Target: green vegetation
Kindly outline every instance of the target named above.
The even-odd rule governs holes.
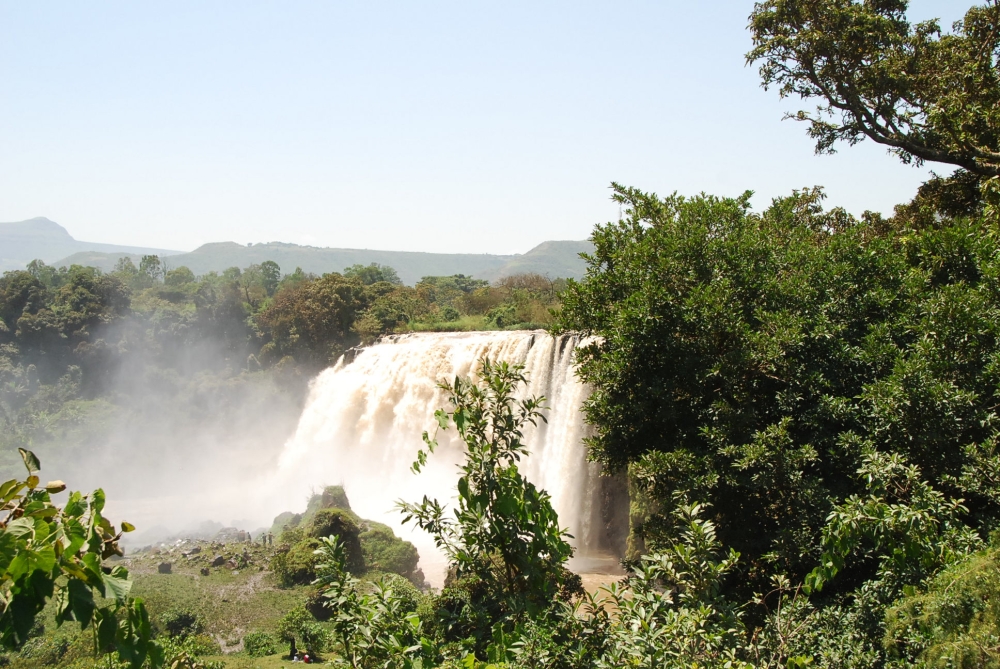
[[[8,449],[48,431],[81,429],[72,414],[118,411],[105,395],[111,370],[135,347],[148,351],[161,374],[172,352],[211,337],[221,351],[213,373],[241,384],[257,374],[279,379],[322,366],[348,348],[386,334],[431,328],[547,326],[593,336],[579,353],[580,375],[594,389],[583,410],[593,427],[589,453],[610,471],[628,474],[632,506],[626,577],[601,593],[585,593],[565,565],[572,552],[547,495],[520,475],[523,427],[544,419],[544,398],[522,397],[523,369],[484,359],[476,383],[464,378],[444,387],[450,406],[435,413],[440,430],[455,427],[464,449],[453,509],[431,499],[399,503],[404,518],[430,533],[451,564],[442,592],[423,592],[414,549],[384,526],[358,518],[338,486],[311,497],[304,514],[282,513],[272,526],[279,545],[192,551],[152,550],[130,559],[134,586],[120,564],[108,565],[117,535],[100,517],[103,495],[72,496],[61,510],[38,485],[36,457],[22,449],[29,479],[9,481],[0,547],[6,553],[0,632],[14,666],[105,662],[157,668],[171,656],[176,667],[212,662],[215,651],[232,651],[269,667],[286,642],[338,666],[422,668],[863,668],[1000,666],[1000,420],[1000,260],[997,115],[1000,3],[975,7],[946,35],[933,23],[909,25],[904,0],[769,0],[757,4],[749,21],[764,83],[821,103],[816,115],[800,113],[821,152],[868,137],[888,146],[905,162],[939,161],[961,169],[930,181],[891,217],[823,209],[821,188],[799,190],[754,213],[748,193],[735,198],[660,196],[615,184],[622,219],[596,228],[585,278],[564,283],[525,273],[490,284],[467,276],[425,277],[410,289],[384,264],[352,265],[342,274],[282,273],[274,261],[202,276],[149,255],[106,274],[79,266],[57,271],[40,263],[0,278],[0,397]],[[81,636],[42,627],[68,619],[97,631],[86,653]],[[427,433],[413,469],[420,472],[437,445]]]
[[[216,434],[215,443],[282,442],[294,427],[309,378],[354,346],[370,343],[382,335],[417,330],[545,327],[565,283],[534,275],[512,276],[493,285],[461,276],[424,278],[415,288],[403,286],[392,268],[378,265],[348,267],[343,274],[310,275],[298,270],[285,275],[274,261],[198,276],[185,267],[169,267],[161,257],[148,255],[137,264],[124,257],[110,273],[79,266],[57,269],[34,260],[25,271],[6,272],[0,282],[0,468],[17,468],[16,447],[30,447],[43,454],[52,467],[62,468],[141,438],[147,445],[126,467],[169,470],[198,456],[200,442]],[[503,319],[492,317],[497,309],[505,310]]]
[[[327,486],[321,493],[310,496],[306,511],[301,514],[282,513],[276,518],[271,530],[272,535],[278,537],[278,547],[270,565],[278,581],[286,586],[305,585],[314,582],[319,558],[316,552],[324,537],[339,536],[346,557],[345,568],[358,575],[370,572],[397,574],[423,586],[423,575],[417,570],[418,554],[413,545],[396,537],[391,528],[380,523],[362,519],[351,510],[346,494],[341,486]]]
[[[0,642],[5,650],[20,650],[23,657],[48,662],[61,659],[70,646],[64,639],[54,642],[31,642],[39,636],[39,614],[48,606],[55,626],[74,621],[81,632],[90,631],[93,655],[114,653],[124,666],[138,669],[148,662],[152,666],[161,666],[165,659],[174,659],[170,648],[154,640],[147,610],[142,599],[130,597],[131,579],[128,570],[121,566],[103,566],[102,561],[123,554],[118,545],[121,534],[133,530],[130,524],[123,522],[119,533],[101,513],[105,503],[104,491],[98,489],[88,496],[71,491],[63,508],[53,504],[50,496],[61,492],[67,487],[62,481],[52,481],[42,488],[35,472],[40,469],[39,459],[31,452],[21,449],[20,454],[28,473],[26,480],[11,479],[0,485],[4,515],[0,525]]]
[[[814,114],[802,111],[790,117],[807,123],[818,152],[830,152],[839,140],[854,144],[866,138],[887,146],[906,163],[929,161],[948,163],[983,178],[1000,177],[1000,74],[998,67],[1000,8],[994,1],[971,8],[946,36],[936,20],[911,25],[906,19],[907,0],[856,2],[849,0],[768,0],[756,4],[750,22],[755,47],[747,56],[748,62],[762,61],[760,71],[765,87],[777,85],[782,96],[796,95],[804,99],[818,98],[821,103]]]

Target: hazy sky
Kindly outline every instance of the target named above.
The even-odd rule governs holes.
[[[586,239],[594,224],[617,216],[607,185],[613,180],[663,194],[709,192],[728,196],[754,189],[757,208],[796,187],[825,185],[831,205],[891,212],[892,205],[910,198],[928,171],[904,166],[875,144],[843,148],[836,157],[817,157],[801,123],[781,120],[782,112],[800,107],[760,88],[756,68],[744,66],[751,1],[569,2],[341,2],[336,0],[252,2],[22,2],[0,0],[0,222],[46,216],[64,225],[77,239],[188,250],[208,241],[284,241],[325,246],[453,252],[520,253],[547,239]],[[912,1],[911,18],[957,20],[973,1]]]

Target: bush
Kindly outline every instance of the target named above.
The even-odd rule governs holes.
[[[453,322],[459,320],[460,314],[458,310],[451,306],[447,306],[440,310],[440,316],[442,321],[449,322]]]
[[[419,559],[418,551],[411,543],[398,538],[388,526],[378,523],[370,522],[367,530],[359,536],[365,567],[369,570],[394,573],[407,578],[411,577],[416,569]]]
[[[37,636],[27,640],[18,653],[21,658],[36,663],[40,666],[55,665],[61,661],[69,649],[70,645],[69,640],[62,636],[57,637]]]
[[[326,486],[320,496],[321,508],[336,508],[345,510],[351,512],[349,501],[343,486]]]
[[[325,508],[317,511],[310,521],[307,529],[308,537],[319,538],[336,535],[344,542],[352,537],[357,538],[361,530],[355,521],[344,510],[333,508]]]
[[[420,592],[411,582],[402,576],[394,573],[386,573],[377,575],[366,575],[366,581],[362,582],[358,589],[363,594],[369,594],[375,591],[377,582],[385,588],[391,590],[393,600],[399,603],[400,610],[409,613],[417,611],[421,604],[427,597]]]
[[[261,657],[274,654],[279,651],[276,640],[270,634],[260,631],[253,631],[244,636],[243,641],[245,652],[252,657]]]
[[[313,539],[319,539],[330,536],[337,536],[347,549],[347,569],[356,574],[363,573],[365,566],[359,535],[361,530],[349,512],[336,508],[324,508],[317,511],[310,521],[307,530],[308,536]]]
[[[315,579],[316,556],[312,553],[320,546],[318,539],[308,538],[297,543],[287,550],[278,550],[271,561],[271,568],[281,585],[285,587],[309,584]]]
[[[503,304],[488,311],[485,316],[485,320],[486,324],[491,325],[499,329],[504,329],[516,324],[516,307],[512,304]]]
[[[328,622],[332,615],[332,610],[326,605],[328,600],[320,589],[313,589],[307,597],[304,606],[305,610],[309,612],[315,619],[321,622]]]
[[[305,647],[305,650],[311,654],[319,654],[327,648],[327,632],[302,606],[290,611],[279,621],[277,631],[279,638],[286,643],[295,641]]]
[[[216,655],[221,651],[218,645],[210,636],[200,634],[189,636],[185,638],[172,638],[165,640],[162,644],[163,656],[165,660],[164,667],[200,667],[204,669],[225,669],[225,663],[221,661],[204,661],[201,657],[209,655]]]
[[[171,637],[185,638],[191,635],[197,634],[201,631],[202,627],[197,615],[189,611],[177,610],[164,613],[160,618],[161,623],[163,630]]]
[[[979,667],[993,669],[1000,667],[1000,660],[995,653],[996,641],[1000,636],[1000,550],[994,547],[978,553],[947,568],[929,582],[926,592],[910,594],[896,603],[886,616],[886,644],[891,654],[915,666],[940,667]]]

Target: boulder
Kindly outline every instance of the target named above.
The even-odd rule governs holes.
[[[199,554],[201,550],[200,546],[195,546],[189,550],[182,552],[182,556],[188,557]]]
[[[202,576],[209,576],[211,572],[209,568],[208,567],[205,567],[201,568],[200,572]]]
[[[163,574],[170,574],[172,569],[172,564],[169,562],[163,562],[158,565],[158,573]]]
[[[214,567],[218,567],[223,565],[226,561],[224,557],[220,555],[216,555],[210,564],[210,566]]]

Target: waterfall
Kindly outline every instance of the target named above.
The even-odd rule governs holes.
[[[416,502],[426,495],[444,502],[453,498],[462,451],[454,429],[437,434],[439,446],[420,475],[410,471],[424,431],[435,432],[434,411],[447,405],[445,393],[436,386],[440,382],[452,382],[456,376],[476,376],[478,360],[485,357],[524,365],[528,383],[525,394],[546,396],[546,421],[525,430],[525,442],[530,454],[520,467],[530,481],[549,492],[562,525],[575,537],[571,542],[581,554],[598,547],[601,521],[599,467],[587,461],[583,440],[586,430],[580,408],[589,391],[574,375],[574,351],[580,340],[572,335],[554,337],[543,332],[420,333],[391,336],[359,351],[351,362],[342,359],[315,379],[297,428],[279,458],[277,476],[295,490],[332,484],[343,484],[353,508],[360,516],[386,523],[416,545],[421,554],[421,565],[430,582],[441,585],[444,561],[426,534],[400,525],[401,517],[393,504],[399,499]]]

